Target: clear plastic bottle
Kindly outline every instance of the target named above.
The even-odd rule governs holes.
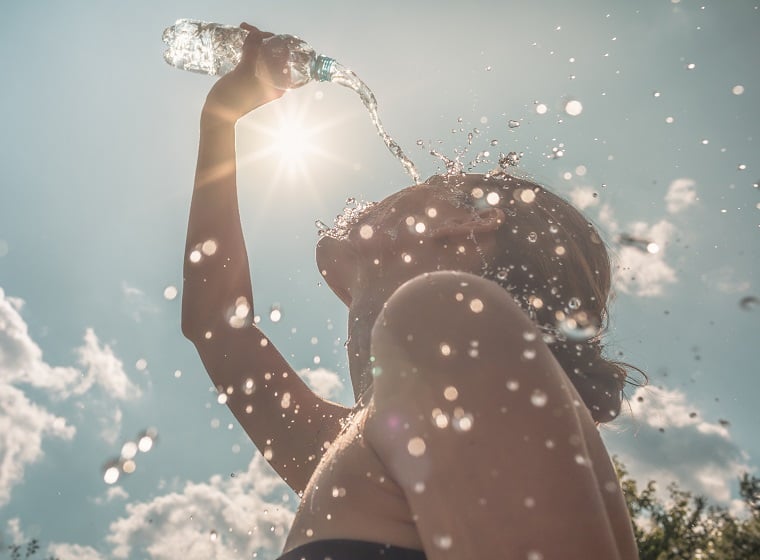
[[[231,71],[240,61],[243,44],[248,32],[239,27],[186,19],[181,19],[163,31],[162,40],[168,45],[163,57],[167,63],[180,69],[220,76]],[[290,35],[275,35],[264,40],[260,48],[255,71],[258,78],[279,89],[285,90],[300,87],[313,80],[330,82],[336,61],[332,58],[317,54],[311,46],[297,37]]]

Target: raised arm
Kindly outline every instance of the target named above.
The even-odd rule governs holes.
[[[235,124],[239,118],[260,106],[281,96],[283,92],[269,87],[255,78],[253,71],[257,48],[265,34],[245,24],[250,33],[245,43],[243,57],[237,68],[217,81],[208,96],[201,117],[198,160],[185,249],[182,313],[182,329],[185,336],[195,344],[206,369],[220,394],[225,394],[230,409],[255,444],[282,478],[298,493],[304,489],[325,449],[324,442],[331,442],[340,431],[341,421],[349,412],[347,408],[320,398],[311,391],[253,322],[253,298],[249,266],[239,215],[236,181]]]
[[[446,271],[418,277],[406,283],[391,296],[373,328],[372,351],[375,361],[375,387],[367,439],[406,494],[429,560],[476,558],[511,558],[553,560],[631,560],[637,557],[632,531],[615,475],[592,420],[569,381],[530,319],[498,284],[473,275]]]

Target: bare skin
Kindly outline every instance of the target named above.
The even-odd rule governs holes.
[[[317,246],[317,267],[349,311],[349,367],[357,405],[351,409],[318,397],[302,381],[252,321],[253,303],[249,267],[238,214],[235,175],[235,121],[282,94],[254,78],[252,68],[262,33],[251,27],[240,67],[214,84],[202,113],[198,164],[187,238],[182,332],[194,343],[215,386],[227,395],[230,409],[276,471],[303,498],[285,546],[286,551],[316,539],[349,538],[424,550],[428,559],[475,558],[604,558],[625,560],[637,558],[629,518],[610,461],[592,419],[566,375],[536,332],[534,325],[501,287],[478,276],[505,216],[497,207],[477,211],[434,196],[441,188],[466,189],[471,177],[454,186],[439,178],[393,195],[368,212],[343,240],[323,238]],[[290,393],[290,407],[281,408],[283,394]]]

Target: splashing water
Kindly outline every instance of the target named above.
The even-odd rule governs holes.
[[[509,168],[518,166],[520,160],[523,154],[512,151],[507,154],[500,154],[498,161],[499,168],[502,172],[507,173],[509,172]]]
[[[376,204],[376,202],[358,201],[352,197],[346,200],[346,205],[341,214],[336,216],[332,228],[320,220],[315,221],[319,236],[325,236],[340,240],[346,238],[352,226],[357,223],[361,215]]]
[[[379,118],[377,108],[377,102],[373,93],[367,85],[350,69],[337,62],[334,62],[331,69],[330,81],[353,90],[359,95],[364,105],[370,114],[371,119],[381,137],[389,150],[402,164],[405,170],[413,179],[416,184],[421,184],[420,176],[412,161],[408,158],[401,148],[385,130]]]
[[[431,149],[429,153],[442,161],[445,167],[445,176],[463,175],[464,171],[464,167],[460,160],[460,156],[458,156],[453,160],[442,154],[434,149]]]

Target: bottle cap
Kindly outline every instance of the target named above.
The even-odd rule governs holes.
[[[316,61],[316,79],[319,81],[330,81],[333,71],[333,67],[335,60],[327,56],[319,55]]]

